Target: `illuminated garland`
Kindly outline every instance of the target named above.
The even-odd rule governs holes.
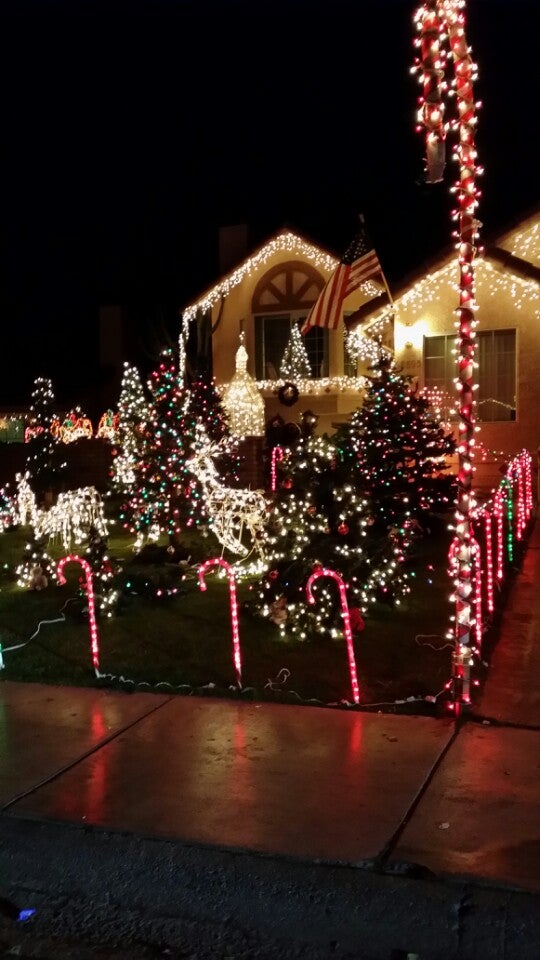
[[[366,377],[357,377],[337,376],[326,378],[297,380],[295,385],[302,396],[307,395],[316,396],[333,393],[347,393],[358,394],[364,389],[366,382]],[[280,379],[257,381],[257,389],[278,395],[279,390],[288,382]]]
[[[456,521],[455,529],[458,542],[455,599],[456,603],[454,673],[454,693],[457,703],[470,703],[470,682],[473,569],[472,516],[475,506],[473,490],[474,423],[475,311],[475,261],[479,222],[476,218],[479,192],[475,183],[478,172],[475,142],[476,108],[473,92],[476,71],[465,36],[465,0],[428,0],[416,11],[415,22],[421,37],[417,42],[421,52],[412,69],[419,72],[424,91],[420,121],[426,132],[427,181],[441,180],[444,169],[444,142],[447,126],[443,119],[442,96],[446,88],[443,80],[446,63],[443,47],[447,32],[453,64],[453,85],[456,96],[458,118],[453,125],[458,132],[458,144],[453,154],[459,165],[459,177],[453,190],[457,197],[457,209],[452,213],[459,227],[455,234],[458,244],[459,285],[458,332],[458,373],[456,384],[459,394],[459,428]]]

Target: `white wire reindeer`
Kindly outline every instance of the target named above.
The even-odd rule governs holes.
[[[59,494],[57,503],[47,511],[37,510],[33,523],[36,535],[40,537],[47,536],[49,540],[59,537],[65,549],[70,549],[74,540],[76,545],[82,543],[88,534],[90,527],[94,526],[100,536],[106,537],[108,533],[102,498],[94,487],[85,487]]]
[[[203,487],[205,509],[212,523],[211,529],[222,546],[235,554],[245,558],[255,550],[262,561],[264,559],[263,542],[263,535],[267,517],[267,502],[263,493],[257,490],[239,489],[223,485],[213,459],[224,454],[223,447],[218,443],[210,442],[203,427],[199,427],[193,455],[186,463],[187,468],[195,475]],[[250,549],[242,540],[246,531],[251,541]]]

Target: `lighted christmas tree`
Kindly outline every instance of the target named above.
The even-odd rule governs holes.
[[[55,565],[48,553],[46,548],[47,538],[38,536],[33,532],[30,541],[26,544],[23,558],[16,570],[18,585],[26,589],[39,591],[45,589],[51,582],[56,580]]]
[[[315,609],[307,603],[304,584],[317,566],[329,567],[347,582],[353,629],[372,604],[387,598],[397,603],[408,590],[407,578],[400,570],[401,551],[399,539],[392,529],[381,535],[375,532],[370,502],[357,491],[351,480],[351,466],[334,442],[324,437],[311,437],[300,441],[277,466],[280,480],[269,518],[265,547],[270,566],[257,592],[256,605],[260,613],[272,619],[286,636],[302,640],[311,639],[318,634],[336,635],[342,628],[338,596],[332,587],[322,589]]]
[[[157,539],[161,533],[167,534],[171,545],[177,544],[183,530],[207,526],[209,520],[205,507],[202,486],[187,466],[187,461],[192,457],[198,426],[202,425],[211,441],[220,442],[228,438],[228,428],[218,392],[213,382],[197,381],[188,389],[180,382],[176,361],[170,349],[163,353],[159,367],[152,375],[149,386],[152,398],[151,414],[146,424],[142,454],[136,469],[136,481],[134,493],[122,513],[123,522],[137,537],[137,545],[141,545],[145,538]]]
[[[289,340],[286,347],[281,361],[279,373],[280,378],[289,381],[294,381],[305,378],[312,378],[312,372],[305,344],[298,325],[294,323],[291,328]]]
[[[0,488],[0,532],[8,530],[17,525],[19,521],[19,515],[16,495],[11,492],[9,484],[4,487]]]
[[[119,594],[114,581],[114,571],[108,553],[108,539],[95,526],[91,526],[88,532],[88,541],[85,553],[85,557],[89,562],[94,574],[94,592],[97,612],[104,616],[112,617],[116,611],[119,598]],[[85,595],[86,591],[84,578],[81,582],[81,590]]]
[[[354,464],[354,481],[371,503],[376,529],[384,533],[389,527],[406,528],[408,540],[425,524],[430,512],[447,509],[452,501],[452,478],[448,476],[449,457],[454,452],[455,442],[452,434],[439,423],[431,411],[429,401],[412,386],[411,379],[401,374],[390,354],[381,348],[377,361],[371,366],[372,374],[363,404],[353,415],[349,423],[339,429],[336,439],[342,448],[345,458]]]
[[[138,368],[125,362],[118,408],[119,417],[115,444],[115,453],[112,466],[112,486],[118,493],[126,493],[132,488],[136,478],[135,470],[141,456],[145,426],[149,416],[149,406],[145,396]]]
[[[51,380],[39,377],[35,379],[32,393],[29,425],[26,432],[28,438],[25,471],[28,476],[29,482],[34,492],[40,495],[52,487],[55,480],[59,480],[60,462],[58,454],[56,441],[51,432],[51,424],[53,417],[54,394]]]

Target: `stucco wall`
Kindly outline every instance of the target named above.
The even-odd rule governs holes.
[[[526,446],[533,454],[540,443],[540,287],[533,282],[525,280],[501,268],[494,262],[487,260],[478,263],[477,272],[476,297],[478,304],[478,330],[516,329],[516,421],[481,423],[477,436],[482,448],[513,454]],[[395,348],[396,359],[406,373],[418,378],[423,387],[424,335],[451,334],[455,331],[456,308],[459,301],[457,264],[450,262],[439,270],[429,275],[396,301]],[[486,463],[495,465],[495,459],[488,457],[484,462],[479,454],[476,459],[479,474],[486,474]],[[499,471],[491,471],[495,480]]]

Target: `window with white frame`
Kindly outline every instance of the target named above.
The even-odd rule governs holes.
[[[475,358],[478,363],[475,380],[478,384],[476,416],[479,421],[489,422],[514,420],[516,416],[516,332],[512,329],[483,331],[477,334]],[[455,335],[424,336],[424,380],[426,388],[433,387],[455,399],[456,356],[454,352],[456,341]]]
[[[260,380],[278,379],[281,362],[289,340],[292,324],[299,324],[301,328],[307,314],[285,314],[255,317],[255,356],[256,378]],[[317,379],[328,376],[328,330],[322,328],[314,327],[306,333],[303,338],[310,364],[312,377]]]

